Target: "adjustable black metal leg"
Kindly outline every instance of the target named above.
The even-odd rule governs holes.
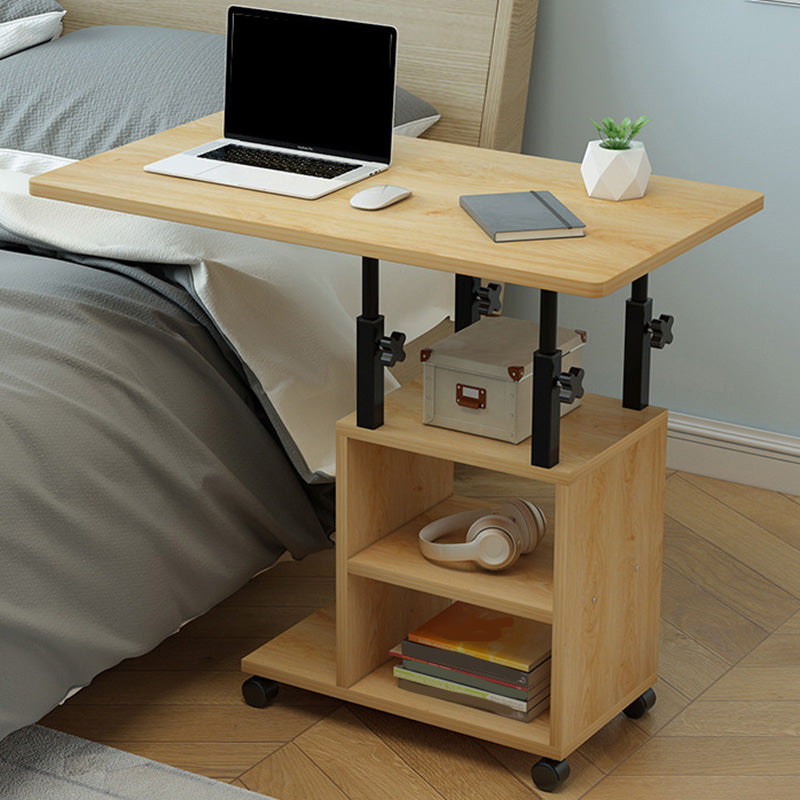
[[[384,333],[384,317],[378,313],[379,301],[379,263],[377,259],[363,257],[362,262],[362,313],[357,319],[357,426],[374,429],[383,425],[384,413],[383,399],[384,393],[383,366],[376,356],[378,344]]]
[[[623,389],[623,407],[640,410],[648,406],[650,381],[651,348],[662,349],[673,341],[672,327],[675,319],[670,315],[663,314],[657,319],[653,319],[652,298],[648,297],[648,279],[646,275],[633,282],[631,298],[626,301]]]
[[[651,337],[649,323],[652,318],[652,299],[647,296],[647,275],[632,282],[632,296],[626,302],[623,381],[623,407],[640,410],[649,404]]]
[[[549,468],[555,466],[559,459],[560,414],[560,382],[562,352],[556,348],[557,336],[557,293],[550,291],[540,290],[539,348],[533,354],[533,404],[531,465]]]
[[[475,300],[481,279],[459,274],[455,274],[455,332],[459,331],[479,320],[480,314]]]
[[[379,301],[379,261],[365,256],[362,260],[362,313],[357,319],[356,357],[357,361],[357,426],[372,429],[380,427],[384,421],[384,379],[383,368],[405,359],[403,348],[405,335],[394,331],[390,337],[384,336],[384,317],[378,313]]]

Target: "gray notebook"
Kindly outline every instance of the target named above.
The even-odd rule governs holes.
[[[529,191],[523,192],[460,196],[460,205],[487,234],[496,242],[573,237],[585,236],[584,223],[549,191]]]

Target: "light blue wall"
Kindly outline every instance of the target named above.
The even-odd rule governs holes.
[[[587,140],[597,138],[588,118],[648,115],[652,121],[638,137],[645,143],[655,173],[764,191],[766,210],[651,273],[650,282],[655,314],[670,313],[676,317],[674,344],[653,354],[651,403],[685,413],[800,436],[800,9],[735,0],[540,0],[523,152],[580,162]],[[585,356],[588,390],[621,397],[623,314],[627,290],[597,301],[560,295],[560,323],[591,332]],[[514,287],[506,293],[506,311],[511,315],[537,319],[538,291]]]

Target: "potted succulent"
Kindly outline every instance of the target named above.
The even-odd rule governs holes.
[[[644,196],[651,170],[650,164],[643,144],[632,139],[649,120],[643,115],[633,122],[628,116],[618,123],[608,116],[599,123],[592,121],[602,138],[589,142],[581,166],[581,173],[589,196],[612,200],[625,200]]]

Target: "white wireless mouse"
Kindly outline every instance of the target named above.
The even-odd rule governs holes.
[[[402,187],[391,185],[379,185],[369,187],[360,191],[353,196],[350,201],[351,206],[364,210],[376,210],[381,209],[400,201],[410,196],[412,191]]]

